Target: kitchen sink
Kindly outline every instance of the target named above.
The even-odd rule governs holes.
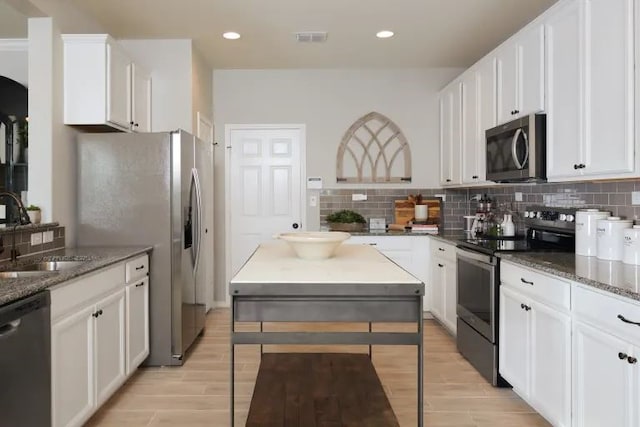
[[[35,277],[42,276],[52,275],[57,273],[57,271],[45,271],[39,270],[41,271],[4,271],[0,272],[0,279],[17,278]]]
[[[85,261],[46,261],[23,265],[14,268],[12,272],[54,272],[58,271],[65,270],[77,267],[85,263]]]

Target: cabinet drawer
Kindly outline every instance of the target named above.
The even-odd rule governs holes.
[[[77,310],[80,306],[84,307],[103,295],[119,288],[124,288],[125,267],[123,263],[122,264],[102,270],[86,276],[82,276],[78,279],[63,283],[51,289],[50,293],[51,297],[51,315],[52,323],[59,317],[73,310]]]
[[[345,241],[350,244],[365,244],[373,246],[382,251],[410,251],[412,248],[412,241],[411,243],[412,236],[352,236],[349,240]]]
[[[640,323],[640,304],[605,295],[585,288],[579,285],[574,284],[572,288],[572,305],[573,313],[582,320],[592,324],[598,328],[608,331],[615,335],[636,345],[640,345],[640,326],[623,321],[619,316],[628,321]]]
[[[452,261],[456,261],[456,247],[453,245],[445,243],[437,239],[433,239],[431,243],[431,253],[432,257],[439,257],[448,260]]]
[[[127,283],[147,275],[149,268],[148,255],[144,255],[127,262],[125,266],[126,274],[125,278]]]
[[[503,261],[500,265],[500,278],[501,284],[511,287],[532,296],[539,301],[569,311],[571,306],[571,287],[570,282],[560,279],[556,277],[540,273],[528,268],[516,265]]]

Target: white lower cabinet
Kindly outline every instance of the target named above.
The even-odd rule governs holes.
[[[96,392],[96,402],[99,406],[106,401],[111,394],[117,390],[126,378],[125,362],[125,293],[123,288],[96,304],[95,323],[95,370]]]
[[[376,247],[381,253],[420,280],[425,284],[425,295],[423,299],[423,310],[428,312],[431,308],[431,296],[429,274],[429,248],[430,242],[428,236],[419,236],[410,235],[406,236],[398,235],[384,235],[380,236],[368,235],[351,236],[347,243],[350,244],[364,244]]]
[[[146,357],[149,351],[148,286],[147,269],[140,273],[145,275],[130,284],[125,285],[125,266],[130,263],[123,263],[59,285],[51,290],[51,308],[52,326],[51,330],[52,392],[52,427],[82,426],[98,408],[117,390]],[[140,263],[143,258],[148,266],[146,255],[130,262]]]
[[[640,359],[640,348],[633,349],[630,344],[592,327],[580,321],[576,321],[573,326],[574,344],[573,380],[574,386],[574,426],[585,427],[613,426],[626,427],[638,426],[640,422],[637,416],[638,390],[640,383],[640,370],[636,365],[628,364],[628,356],[634,354]]]
[[[149,281],[146,277],[143,279],[126,286],[126,322],[127,326],[126,337],[126,348],[127,374],[131,374],[146,358],[149,354]]]
[[[431,287],[431,313],[437,319],[454,335],[457,333],[457,267],[455,246],[434,240],[431,247],[431,263],[429,279]]]
[[[551,423],[555,426],[571,426],[571,320],[569,313],[538,301],[535,295],[537,288],[543,288],[543,276],[538,276],[528,292],[522,292],[517,288],[502,281],[500,289],[500,319],[499,348],[500,374],[513,386],[515,391]],[[529,270],[522,269],[522,276],[529,277]]]
[[[573,335],[573,414],[575,427],[592,427],[601,426],[638,427],[640,423],[640,408],[638,404],[640,400],[640,332],[637,324],[640,320],[640,304],[634,301],[603,294],[574,284],[572,288],[572,299],[574,306]]]
[[[52,421],[53,427],[82,425],[85,420],[89,418],[95,407],[94,380],[94,366],[95,362],[94,351],[94,307],[90,306],[53,324],[52,329]]]

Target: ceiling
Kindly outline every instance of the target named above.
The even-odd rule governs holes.
[[[215,69],[254,68],[394,68],[417,67],[468,67],[558,0],[271,0],[57,0],[71,3],[93,18],[115,37],[136,39],[185,38],[193,39],[196,47]],[[24,37],[20,31],[26,31],[26,21],[15,16],[24,16],[12,10],[0,0],[0,29],[13,31],[14,36],[0,33],[0,37]],[[328,31],[328,41],[319,44],[297,43],[293,33],[300,31]],[[226,31],[236,31],[242,34],[241,40],[225,41],[220,34]],[[392,39],[376,39],[375,33],[383,29],[393,30],[396,34]]]
[[[13,8],[13,7],[1,0],[0,1],[0,39],[15,38],[28,38],[28,32],[27,17]]]

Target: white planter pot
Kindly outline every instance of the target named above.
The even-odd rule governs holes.
[[[27,211],[27,213],[32,224],[39,224],[41,221],[41,211],[37,210],[39,211]]]

